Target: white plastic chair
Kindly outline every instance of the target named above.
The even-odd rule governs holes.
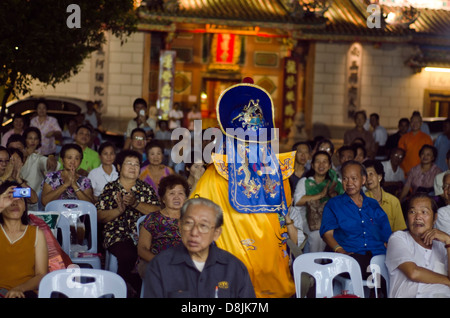
[[[378,290],[381,286],[381,281],[380,277],[383,277],[386,283],[386,292],[390,291],[389,290],[389,276],[385,262],[385,254],[380,255],[372,256],[368,270],[371,274],[367,280],[363,280],[363,285],[365,292],[367,298],[370,294],[370,290],[374,288],[375,297],[378,298]],[[344,278],[339,278],[339,280],[344,287],[342,288],[345,290],[352,290],[352,281],[348,279]]]
[[[364,292],[360,267],[357,261],[353,258],[344,254],[328,252],[318,252],[316,253],[307,253],[300,255],[295,259],[293,264],[294,280],[296,288],[296,294],[299,299],[301,296],[301,287],[302,273],[306,273],[314,277],[316,289],[316,298],[330,298],[334,296],[333,279],[340,274],[344,273],[348,273],[352,282],[353,289],[352,293],[361,298],[364,298]],[[320,263],[325,260],[328,263]]]
[[[125,281],[117,274],[104,270],[85,268],[73,267],[67,269],[57,270],[49,273],[43,277],[40,283],[38,297],[41,298],[55,298],[59,295],[51,295],[55,292],[60,293],[69,298],[109,298],[108,296],[115,298],[127,298],[127,289]]]
[[[383,277],[386,283],[386,293],[390,292],[389,291],[389,274],[387,268],[385,264],[386,255],[385,254],[381,254],[379,255],[373,256],[370,263],[370,267],[371,269],[373,286],[376,287],[380,287],[381,285],[381,281],[380,277]],[[375,297],[378,298],[378,290],[379,289],[375,288]]]
[[[75,215],[77,218],[83,215],[89,215],[90,239],[88,239],[88,249],[84,252],[88,253],[97,254],[97,210],[93,204],[83,200],[55,200],[50,202],[46,205],[45,210],[47,212],[53,211],[58,212],[69,220],[70,215]],[[73,246],[71,244],[70,250],[68,254],[74,264],[87,264],[96,269],[101,269],[101,261],[98,256],[82,257],[76,257],[73,250]],[[63,234],[63,236],[67,236],[67,234]],[[70,237],[70,231],[69,233],[69,239]]]

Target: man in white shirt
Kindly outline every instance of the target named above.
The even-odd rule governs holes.
[[[172,109],[170,110],[169,115],[169,129],[171,130],[182,127],[181,122],[184,116],[184,114],[179,103],[175,103]]]
[[[405,181],[405,176],[404,172],[400,166],[403,159],[405,155],[405,151],[400,148],[395,148],[391,150],[389,161],[381,161],[385,172],[384,179],[383,189],[388,192],[394,195],[399,195]]]
[[[380,126],[379,119],[379,115],[376,113],[372,113],[370,116],[370,125],[372,126],[373,130],[373,138],[374,138],[377,150],[375,159],[381,160],[386,158],[385,148],[386,142],[388,138],[387,130],[384,127]]]

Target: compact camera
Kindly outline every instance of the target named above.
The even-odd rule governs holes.
[[[16,198],[27,198],[31,197],[31,189],[29,188],[15,188],[13,192],[13,197]]]

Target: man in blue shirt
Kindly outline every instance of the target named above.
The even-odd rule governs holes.
[[[255,292],[247,269],[241,261],[230,253],[217,247],[213,242],[218,239],[222,231],[223,215],[221,208],[210,200],[203,198],[195,198],[187,201],[181,209],[180,222],[180,232],[182,240],[182,244],[159,253],[147,266],[143,285],[145,298],[255,298]]]
[[[386,244],[392,232],[387,215],[382,209],[376,200],[368,197],[361,190],[367,178],[367,174],[363,165],[356,161],[351,160],[344,163],[341,169],[342,175],[342,183],[345,193],[329,200],[324,208],[320,232],[321,237],[334,252],[348,254],[354,257],[361,265],[363,277],[366,276],[366,269],[370,262],[372,256],[386,253]]]

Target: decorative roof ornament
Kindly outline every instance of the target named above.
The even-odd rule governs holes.
[[[307,16],[323,17],[325,12],[329,9],[332,0],[283,0],[282,2],[289,13],[293,17],[298,18],[309,17]]]
[[[412,6],[407,7],[390,7],[389,10],[385,18],[385,22],[390,25],[394,26],[398,26],[407,29],[412,24],[416,21],[420,14],[420,11]]]

